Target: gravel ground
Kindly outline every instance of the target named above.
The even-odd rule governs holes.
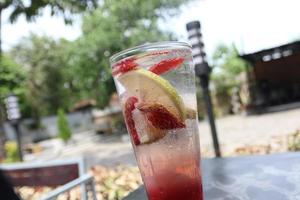
[[[300,130],[300,109],[295,109],[291,110],[265,114],[261,115],[247,116],[230,116],[218,119],[216,121],[219,139],[222,149],[224,155],[230,155],[235,148],[247,145],[263,145],[271,143],[273,139],[286,137],[289,134],[297,130]],[[201,147],[204,155],[212,155],[212,149],[211,138],[209,126],[205,120],[199,123]]]
[[[218,131],[218,134],[222,150],[224,156],[229,156],[234,155],[235,149],[241,147],[249,145],[263,145],[270,144],[274,138],[284,138],[290,133],[300,129],[300,109],[293,109],[295,110],[284,111],[261,115],[249,116],[230,116],[218,119],[216,122]],[[32,156],[29,155],[25,157],[29,161],[40,160],[50,160],[70,157],[85,156],[88,166],[92,166],[97,164],[108,165],[108,166],[118,164],[136,165],[135,159],[133,154],[131,145],[127,136],[101,136],[97,135],[92,132],[87,132],[74,135],[72,143],[65,145],[58,139],[54,139],[43,143],[46,146],[54,146],[55,151],[51,148],[39,154]],[[213,151],[211,142],[211,138],[209,126],[206,121],[199,122],[201,149],[203,157],[209,157],[213,156]]]

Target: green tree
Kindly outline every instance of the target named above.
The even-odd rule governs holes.
[[[15,22],[20,15],[25,15],[26,19],[30,21],[34,20],[36,17],[41,15],[41,9],[48,7],[51,11],[51,15],[58,15],[63,17],[66,23],[72,23],[72,18],[74,14],[82,13],[84,11],[90,11],[97,7],[98,1],[96,0],[58,0],[60,1],[54,0],[28,0],[30,1],[24,0],[2,0],[0,3],[0,60],[2,56],[1,24],[1,20],[2,12],[4,9],[10,8],[12,11],[9,16],[10,22]],[[0,126],[2,125],[0,122]]]
[[[25,15],[26,19],[30,21],[41,14],[41,8],[49,7],[51,11],[51,15],[62,15],[66,23],[71,23],[73,14],[76,14],[86,10],[90,10],[94,9],[97,5],[98,0],[1,0],[0,3],[0,63],[2,58],[2,40],[1,36],[2,28],[2,12],[9,7],[12,11],[9,18],[12,23],[21,15]],[[3,129],[3,125],[1,117],[1,111],[3,108],[0,101],[0,133]]]
[[[237,76],[244,72],[246,72],[247,68],[247,64],[239,55],[237,48],[233,45],[227,46],[221,43],[216,49],[213,55],[213,64],[214,68],[212,76],[212,80],[215,90],[216,101],[218,105],[219,109],[216,110],[217,113],[223,113],[219,115],[221,115],[228,112],[230,105],[230,99],[233,88],[239,86],[240,83],[238,81]]]
[[[25,68],[27,72],[26,93],[27,101],[31,103],[33,109],[31,115],[37,117],[43,115],[55,114],[59,108],[68,109],[70,97],[66,82],[66,73],[64,55],[64,51],[69,42],[62,40],[56,41],[48,37],[40,37],[35,35],[31,35],[27,38],[24,38],[21,43],[20,43],[11,50],[11,54],[19,64]]]
[[[26,79],[25,73],[19,66],[16,62],[14,62],[12,58],[11,58],[7,55],[3,55],[1,60],[0,61],[0,125],[4,118],[4,107],[3,102],[4,104],[4,99],[8,94],[13,93],[19,96],[23,96],[24,92],[24,87],[25,77]]]
[[[98,9],[93,12],[85,15],[83,19],[82,30],[82,36],[70,46],[69,58],[69,66],[73,79],[70,87],[79,92],[77,93],[80,98],[92,98],[97,100],[97,104],[101,108],[105,107],[108,103],[111,93],[115,91],[108,59],[112,54],[133,46],[143,43],[173,39],[171,32],[164,32],[159,29],[158,24],[158,20],[175,13],[178,9],[179,5],[188,1],[184,0],[170,0],[166,1],[156,0],[149,1],[139,0],[134,0],[130,1],[124,0],[103,0]]]
[[[240,57],[237,48],[233,45],[227,46],[223,44],[220,44],[216,49],[213,55],[213,59],[214,73],[212,74],[212,78],[214,82],[216,87],[223,91],[226,90],[230,90],[230,89],[238,84],[236,78],[238,75],[247,70],[247,66],[248,64],[241,58]]]
[[[61,139],[65,142],[67,142],[71,137],[71,130],[70,130],[68,122],[65,114],[63,110],[61,109],[59,109],[57,113],[58,117],[57,118],[57,122],[58,134]]]
[[[115,90],[108,59],[112,54],[122,50],[143,43],[171,39],[173,38],[170,32],[162,32],[158,27],[158,20],[169,13],[176,11],[178,6],[185,1],[181,0],[161,1],[157,0],[148,2],[140,0],[128,1],[110,0],[112,1],[104,1],[98,9],[93,12],[85,14],[83,18],[82,31],[82,35],[76,41],[72,42],[61,40],[57,41],[47,37],[43,37],[32,35],[24,39],[11,50],[11,54],[16,61],[27,71],[27,80],[26,84],[27,88],[26,97],[31,104],[33,109],[32,116],[38,116],[54,114],[59,107],[68,110],[76,102],[83,99],[93,99],[97,100],[97,105],[101,108],[107,106],[110,96]]]
[[[247,63],[241,58],[240,57],[238,51],[235,45],[225,46],[227,45],[221,44],[216,49],[213,55],[213,65],[218,68],[219,71],[223,74],[229,77],[234,77],[242,72],[246,71]]]
[[[18,96],[19,98],[20,107],[21,111],[23,117],[27,117],[31,116],[31,106],[30,102],[27,101],[26,95],[26,91],[27,71],[9,55],[3,55],[1,60],[0,63],[0,98],[2,99],[8,95],[8,94],[12,93]],[[2,109],[3,107],[5,105],[2,105]]]
[[[0,63],[0,92],[1,98],[3,98],[7,95],[12,92],[18,95],[21,94],[23,89],[26,77],[25,71],[11,58],[7,55],[3,55],[2,59]]]

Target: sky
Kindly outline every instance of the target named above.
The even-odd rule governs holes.
[[[58,39],[62,37],[69,40],[73,40],[80,36],[81,32],[80,22],[80,18],[75,18],[73,25],[65,25],[64,21],[62,17],[54,17],[50,15],[50,9],[46,8],[44,11],[42,16],[36,18],[35,22],[27,22],[24,16],[20,16],[15,23],[11,24],[8,19],[11,10],[7,9],[3,12],[3,19],[2,23],[3,23],[2,31],[3,49],[8,50],[17,43],[24,37],[30,34],[30,33],[34,33],[40,35],[47,35]]]
[[[196,0],[186,5],[182,6],[178,15],[159,24],[164,29],[173,31],[182,41],[187,41],[187,34],[185,28],[187,22],[195,20],[200,20],[202,27],[203,39],[207,53],[210,57],[217,45],[222,43],[229,44],[234,43],[241,54],[249,53],[276,46],[300,39],[300,28],[299,23],[300,15],[299,11],[300,5],[300,0]],[[39,34],[51,36],[57,39],[61,37],[71,40],[75,39],[81,34],[80,27],[80,19],[78,18],[73,26],[66,26],[62,18],[50,16],[50,12],[46,9],[42,16],[37,18],[35,22],[29,24],[22,16],[15,24],[10,24],[7,19],[10,11],[6,10],[3,17],[3,47],[6,51],[19,41],[24,36],[28,35],[30,32]]]

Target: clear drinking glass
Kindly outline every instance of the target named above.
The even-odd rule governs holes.
[[[197,108],[195,82],[194,66],[192,60],[192,55],[191,48],[188,44],[180,42],[163,42],[159,43],[148,44],[132,48],[113,55],[110,60],[115,83],[119,94],[127,127],[143,181],[146,189],[149,200],[202,200],[203,196],[200,167],[200,150],[198,130]]]

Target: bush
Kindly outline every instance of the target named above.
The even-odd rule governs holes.
[[[62,109],[59,109],[58,112],[57,124],[58,130],[58,136],[65,142],[67,142],[71,137],[71,131],[69,127],[69,125],[64,112]]]
[[[120,133],[126,133],[126,126],[122,113],[119,113],[121,114],[112,117],[111,120],[111,124],[113,131],[113,132]]]
[[[300,130],[299,130],[294,133],[288,136],[288,150],[291,151],[300,151]]]
[[[14,162],[16,162],[20,161],[20,157],[18,153],[18,146],[16,142],[14,141],[7,141],[5,144],[6,160],[5,158],[4,162],[10,162],[8,163]]]

